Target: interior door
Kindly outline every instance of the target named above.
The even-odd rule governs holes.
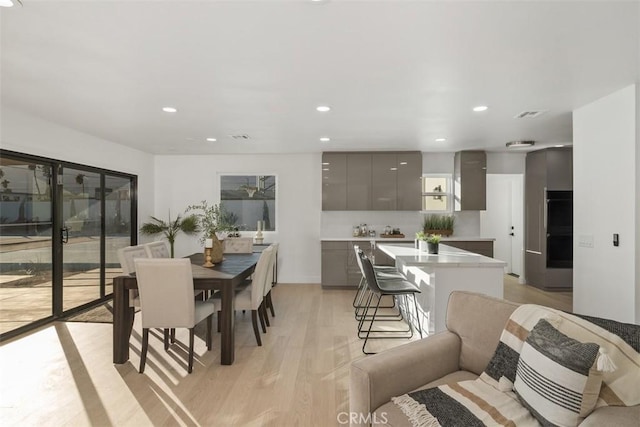
[[[523,256],[523,175],[517,174],[487,174],[487,201],[486,211],[481,211],[481,236],[495,238],[494,247],[494,258],[504,261],[508,264],[504,272],[520,276],[522,272]]]

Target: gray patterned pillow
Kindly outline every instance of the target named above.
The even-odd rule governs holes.
[[[593,343],[582,343],[561,333],[546,320],[541,319],[531,331],[523,346],[517,366],[514,389],[523,404],[542,425],[576,426],[594,409],[601,384],[601,374],[594,369],[600,345]]]

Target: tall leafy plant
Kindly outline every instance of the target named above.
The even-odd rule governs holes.
[[[182,232],[188,235],[196,234],[199,230],[198,219],[196,215],[190,215],[183,218],[180,214],[173,220],[171,220],[171,215],[169,212],[169,220],[167,221],[151,216],[150,221],[141,225],[140,232],[144,235],[151,235],[162,234],[169,241],[171,257],[174,258],[174,245],[177,235]]]
[[[208,201],[204,200],[197,204],[188,206],[187,212],[193,211],[197,212],[193,215],[196,216],[199,229],[202,233],[200,242],[204,243],[205,239],[209,238],[217,232],[222,231],[228,231],[232,229],[233,222],[233,214],[226,211],[222,203],[209,205]]]

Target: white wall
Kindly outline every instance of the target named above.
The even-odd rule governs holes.
[[[279,281],[287,283],[320,283],[320,251],[321,175],[320,171],[321,154],[312,154],[264,155],[242,155],[156,156],[155,163],[156,172],[155,177],[156,201],[154,210],[158,215],[167,216],[170,208],[173,215],[184,211],[187,206],[206,200],[210,203],[220,203],[219,174],[265,174],[277,176],[276,232],[264,232],[265,242],[280,241],[279,262]],[[202,250],[197,237],[181,235],[176,242],[176,256],[182,256]],[[253,237],[255,233],[246,232],[246,237]]]
[[[639,265],[636,240],[638,224],[637,149],[636,123],[638,111],[636,107],[636,88],[634,84],[574,111],[573,118],[574,147],[573,152],[574,174],[574,256],[573,275],[574,291],[573,308],[574,312],[610,318],[631,323],[638,320],[637,295],[638,291],[637,272]],[[593,238],[593,248],[580,247],[581,236]],[[620,234],[620,246],[615,248],[612,244],[612,233]]]
[[[154,193],[153,174],[153,155],[137,150],[65,127],[13,110],[3,108],[0,112],[0,145],[3,149],[91,166],[137,175],[138,179],[138,204],[139,220],[153,214]]]

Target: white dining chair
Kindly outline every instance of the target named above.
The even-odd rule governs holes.
[[[253,253],[253,238],[225,238],[222,243],[223,243],[223,253]]]
[[[206,338],[207,348],[210,352],[212,345],[212,339],[211,335],[213,314],[219,310],[218,301],[210,299],[206,301],[195,301],[192,272],[190,260],[185,258],[175,259],[168,258],[144,259],[135,259],[136,273],[140,296],[143,336],[140,366],[140,373],[144,372],[148,347],[149,328],[164,328],[164,342],[165,350],[169,349],[169,329],[174,328],[189,328],[189,343],[188,372],[192,373],[194,356],[194,326],[204,320],[207,319]]]
[[[155,241],[143,245],[147,253],[149,258],[171,258],[169,250],[166,244],[162,241]]]
[[[144,258],[149,258],[148,252],[143,245],[139,245],[135,246],[128,246],[117,250],[117,255],[124,275],[130,275],[135,272],[135,265],[134,263],[135,259]],[[129,293],[129,307],[139,307],[140,305],[138,291],[132,289]]]
[[[251,310],[253,328],[258,347],[262,345],[258,325],[259,318],[263,332],[266,332],[265,320],[266,310],[264,303],[264,288],[267,280],[271,280],[268,276],[269,270],[271,263],[273,249],[271,246],[262,251],[254,272],[251,284],[236,294],[235,301],[235,310]],[[217,316],[220,318],[220,311]]]
[[[272,248],[271,261],[269,266],[269,270],[267,274],[267,279],[266,279],[264,292],[265,314],[267,308],[271,313],[272,317],[275,317],[275,312],[273,304],[272,295],[271,291],[273,286],[275,282],[275,276],[274,271],[277,267],[277,256],[279,248],[279,243],[274,243],[269,246]],[[264,317],[268,327],[269,325],[268,317]]]

